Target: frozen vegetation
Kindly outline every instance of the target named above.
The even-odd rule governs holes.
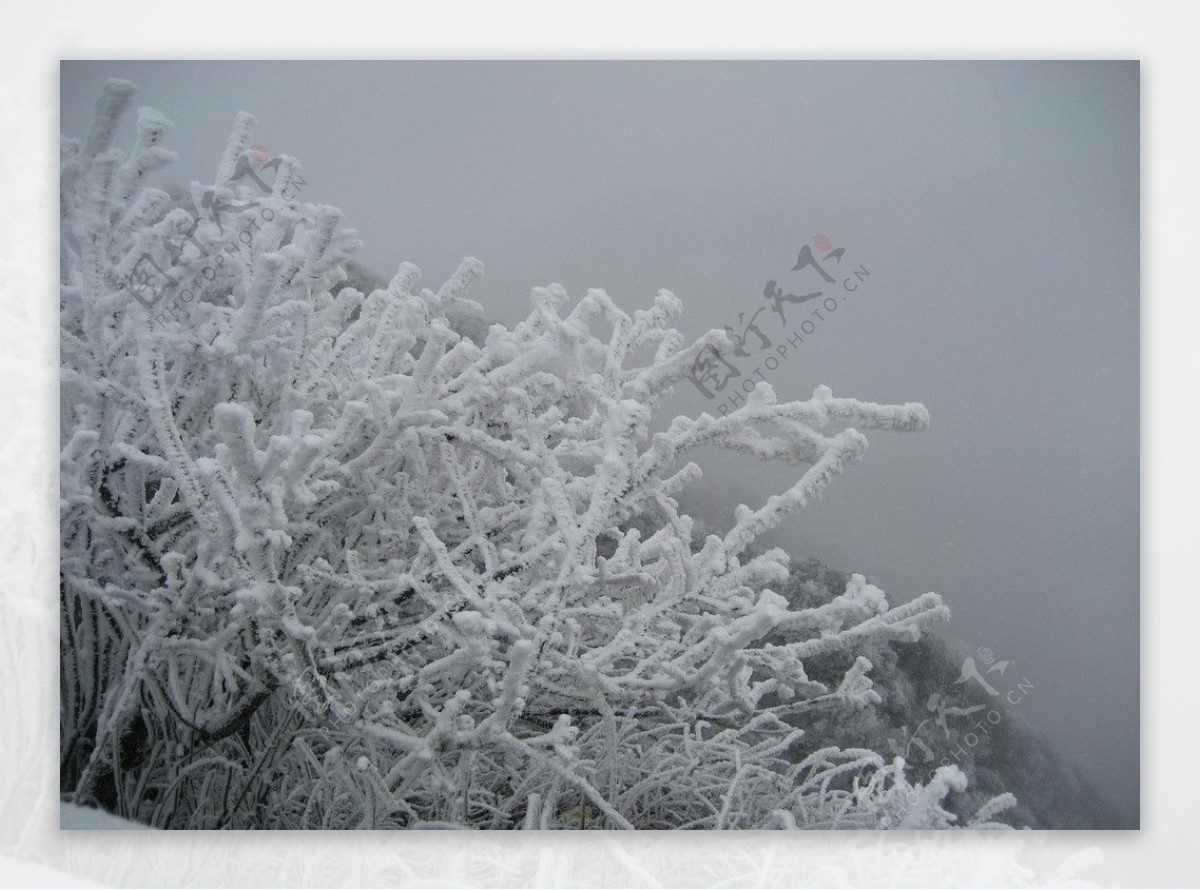
[[[903,757],[881,745],[852,746],[835,729],[859,725],[878,709],[878,655],[915,642],[949,611],[932,592],[899,607],[859,574],[801,597],[786,553],[754,544],[864,455],[865,431],[918,432],[928,424],[926,408],[844,399],[819,386],[807,400],[781,403],[765,382],[728,417],[679,417],[652,435],[652,415],[705,351],[733,347],[718,330],[689,345],[671,325],[683,307],[667,290],[630,315],[600,289],[573,301],[558,285],[533,289],[531,315],[515,327],[489,326],[467,291],[484,269],[470,258],[437,290],[421,288],[418,268],[404,263],[389,281],[364,293],[350,263],[357,242],[334,208],[303,203],[299,162],[253,157],[250,115],[240,115],[212,184],[175,197],[144,182],[171,159],[166,118],[139,108],[135,142],[127,152],[112,147],[117,122],[132,101],[132,85],[111,81],[86,139],[62,142],[61,405],[62,791],[65,799],[150,825],[175,828],[904,828],[993,827],[1014,798],[1000,793],[953,813],[969,778],[953,763],[915,777]],[[712,446],[797,467],[795,485],[757,506],[739,506],[732,527],[702,534],[677,498],[702,478],[694,453]]]

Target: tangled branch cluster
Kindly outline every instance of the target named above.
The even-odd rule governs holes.
[[[874,640],[911,638],[949,613],[933,593],[896,608],[858,575],[834,602],[794,612],[770,587],[787,577],[786,554],[751,550],[754,540],[809,502],[867,447],[861,429],[920,431],[928,422],[923,405],[879,405],[836,397],[820,386],[809,400],[779,403],[766,382],[728,417],[676,418],[665,432],[651,433],[651,413],[703,350],[732,348],[717,330],[689,345],[669,326],[682,307],[668,291],[631,317],[598,289],[572,305],[560,286],[534,289],[532,314],[511,330],[494,324],[480,343],[460,335],[458,320],[481,312],[465,295],[483,267],[469,258],[439,290],[418,289],[419,270],[405,263],[387,286],[365,293],[341,285],[356,241],[335,210],[296,199],[297,162],[282,157],[267,195],[240,180],[252,118],[240,116],[213,187],[194,186],[192,212],[142,180],[172,158],[160,145],[170,126],[155,110],[139,110],[136,142],[128,155],[110,146],[132,87],[110,81],[87,141],[65,141],[62,174],[62,768],[64,792],[151,824],[175,827],[743,828],[949,826],[942,799],[966,780],[951,766],[926,787],[907,783],[903,765],[862,750],[793,753],[810,712],[871,704],[870,662],[861,657],[834,689],[808,678],[805,660]],[[702,477],[690,455],[705,445],[802,467],[796,484],[756,509],[739,507],[731,530],[697,541],[674,496]],[[181,294],[169,315],[136,293],[147,263]]]

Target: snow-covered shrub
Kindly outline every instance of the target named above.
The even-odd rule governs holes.
[[[387,285],[368,294],[341,285],[356,241],[332,208],[298,200],[299,165],[289,157],[258,163],[246,153],[252,117],[240,114],[212,187],[193,186],[194,214],[142,180],[172,158],[160,145],[170,126],[157,111],[140,109],[135,146],[127,155],[109,146],[133,87],[110,81],[86,141],[65,140],[62,169],[62,772],[65,792],[150,824],[177,827],[947,827],[940,800],[966,780],[952,767],[924,786],[908,784],[902,767],[868,751],[824,749],[797,763],[789,754],[809,712],[871,704],[870,662],[860,657],[833,687],[808,678],[804,659],[885,639],[910,639],[949,613],[933,593],[896,608],[858,575],[833,602],[793,612],[771,588],[788,574],[783,551],[748,552],[753,540],[811,500],[867,447],[861,429],[922,430],[926,409],[836,398],[822,386],[807,400],[780,404],[764,382],[728,417],[676,418],[665,432],[651,433],[651,413],[705,350],[732,348],[717,330],[689,345],[669,325],[682,308],[668,291],[631,317],[598,289],[572,305],[560,286],[534,289],[532,314],[511,330],[495,324],[479,343],[456,332],[482,312],[465,295],[483,267],[471,258],[437,291],[418,289],[419,270],[405,263]],[[794,486],[757,508],[739,507],[733,528],[698,542],[673,496],[702,477],[689,455],[707,445],[803,467]]]

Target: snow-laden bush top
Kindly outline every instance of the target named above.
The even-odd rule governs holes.
[[[926,408],[840,399],[818,386],[811,399],[780,404],[764,382],[728,417],[675,418],[666,432],[650,434],[651,413],[704,349],[732,349],[723,331],[688,345],[670,325],[682,303],[668,291],[631,316],[598,289],[573,304],[560,286],[534,289],[532,314],[511,330],[494,324],[480,343],[459,335],[456,320],[481,313],[464,295],[483,267],[471,258],[436,292],[418,289],[419,270],[405,263],[387,286],[367,294],[339,285],[356,242],[335,209],[298,200],[299,163],[285,157],[262,165],[246,154],[252,117],[240,114],[213,187],[192,186],[192,213],[142,179],[172,158],[160,145],[170,126],[158,112],[140,109],[135,147],[126,155],[109,144],[133,88],[111,81],[86,142],[65,141],[62,171],[62,505],[64,789],[147,823],[172,826],[785,827],[947,826],[939,801],[965,778],[950,766],[927,788],[906,783],[902,766],[865,751],[823,750],[798,763],[788,756],[810,710],[871,704],[870,662],[860,657],[836,689],[808,679],[804,659],[878,639],[909,639],[949,613],[934,593],[894,609],[859,575],[834,602],[796,612],[770,587],[786,578],[786,554],[750,551],[755,539],[812,500],[867,447],[862,429],[923,430]],[[696,542],[673,496],[702,477],[690,455],[704,445],[798,466],[797,483],[756,509],[739,506],[732,529]]]

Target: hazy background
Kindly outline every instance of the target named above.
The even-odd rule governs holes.
[[[781,398],[807,397],[822,382],[839,394],[878,401],[922,401],[932,411],[932,429],[917,435],[874,434],[867,460],[834,483],[823,500],[778,529],[778,543],[841,569],[864,572],[897,602],[935,589],[955,612],[945,635],[990,648],[1035,687],[1016,709],[1108,790],[1131,825],[1138,812],[1138,551],[1139,95],[1137,62],[987,63],[261,63],[67,62],[62,67],[62,131],[83,136],[104,77],[127,77],[140,85],[137,103],[158,107],[178,124],[169,146],[182,157],[158,182],[212,181],[235,112],[248,109],[260,118],[254,141],[304,162],[305,200],[339,205],[367,244],[359,259],[386,276],[411,259],[435,289],[467,254],[483,259],[489,274],[473,291],[493,321],[511,324],[527,314],[530,287],[559,281],[575,296],[601,286],[627,310],[648,305],[661,286],[684,299],[683,331],[694,336],[758,310],[767,278],[798,294],[822,286],[813,271],[790,273],[800,247],[821,232],[846,251],[841,268],[867,266],[871,278],[768,378]],[[738,499],[756,503],[794,482],[795,470],[722,459],[705,476],[729,518]],[[685,382],[668,414],[715,409]],[[768,308],[759,325],[777,344],[788,336]],[[788,306],[792,330],[810,310]]]

